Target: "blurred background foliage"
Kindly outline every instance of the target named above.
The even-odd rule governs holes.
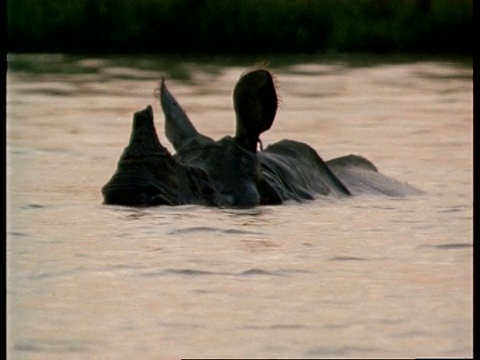
[[[8,35],[7,52],[40,52],[129,54],[134,53],[169,54],[244,54],[338,52],[351,52],[447,54],[471,54],[473,47],[472,0],[77,0],[73,1],[57,0],[7,0],[7,27]]]

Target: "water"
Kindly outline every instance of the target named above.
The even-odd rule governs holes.
[[[472,356],[472,276],[473,272],[472,207],[472,67],[466,62],[432,59],[310,58],[270,59],[282,101],[274,126],[262,138],[264,145],[285,138],[307,141],[325,159],[354,153],[368,157],[385,174],[407,182],[425,191],[425,195],[400,199],[367,195],[343,200],[321,199],[311,202],[245,210],[214,209],[195,206],[142,208],[103,206],[100,190],[114,172],[118,159],[129,138],[133,112],[153,104],[161,142],[172,150],[163,133],[163,117],[153,93],[162,72],[168,76],[168,85],[200,131],[217,139],[234,131],[231,93],[236,80],[250,62],[141,57],[97,58],[9,54],[7,77],[7,348],[9,359],[90,359],[212,357],[433,357]]]

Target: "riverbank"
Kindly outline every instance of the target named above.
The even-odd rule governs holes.
[[[8,52],[112,53],[236,54],[289,53],[309,53],[330,51],[387,53],[395,52],[439,54],[471,54],[473,39],[472,14],[472,0],[386,0],[382,1],[364,0],[349,1],[327,0],[318,1],[300,0],[232,0],[228,1],[210,0],[94,0],[65,1],[9,0],[7,10]]]

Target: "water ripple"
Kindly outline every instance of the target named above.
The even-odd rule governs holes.
[[[371,352],[373,351],[378,352],[384,352],[385,350],[377,348],[368,347],[348,346],[343,347],[329,346],[318,346],[311,349],[306,352],[306,356],[344,356],[348,354],[356,353]]]
[[[336,256],[329,259],[331,261],[361,261],[370,260],[366,258],[347,256]]]
[[[308,274],[312,272],[304,270],[288,269],[281,269],[274,271],[257,268],[252,268],[248,269],[238,272],[229,272],[213,271],[196,269],[184,268],[178,269],[162,269],[154,271],[144,272],[133,276],[152,277],[172,275],[201,276],[229,276],[234,277],[257,276],[288,276],[292,274]]]
[[[260,269],[254,268],[252,268],[244,271],[236,275],[241,276],[260,275],[273,275],[271,276],[280,275],[273,272],[268,271]]]
[[[24,339],[14,344],[13,349],[17,351],[32,352],[43,352],[47,351],[56,352],[82,352],[89,351],[91,344],[83,341],[75,340],[58,340],[54,341],[42,342],[39,340],[28,339]]]
[[[181,323],[165,321],[161,321],[156,324],[160,327],[173,328],[184,328],[186,329],[201,328],[206,326],[204,325],[192,323]]]
[[[29,204],[22,207],[22,209],[39,209],[46,208],[47,206],[39,204],[37,204],[31,203],[33,204]]]
[[[80,267],[75,269],[70,270],[60,271],[42,272],[34,274],[27,276],[28,279],[33,280],[41,280],[55,278],[66,276],[78,275],[79,272],[85,270],[85,268]]]
[[[434,247],[441,249],[456,249],[473,247],[473,244],[469,243],[446,243],[448,244],[443,244],[437,245]]]
[[[413,331],[408,331],[397,333],[391,334],[392,337],[401,338],[405,337],[408,338],[412,338],[420,336],[427,336],[432,334],[433,333],[422,330],[411,330]]]
[[[167,269],[163,271],[167,273],[186,275],[190,275],[194,276],[199,275],[228,275],[228,273],[220,272],[215,272],[202,270],[186,269]]]
[[[473,248],[473,244],[471,243],[444,243],[446,244],[432,245],[427,244],[419,245],[418,248],[427,248],[446,249],[456,249]]]
[[[385,260],[388,258],[378,257],[372,258],[368,258],[352,256],[336,256],[329,259],[327,260],[332,261],[370,261],[381,260]]]
[[[302,329],[311,328],[311,326],[304,325],[300,324],[275,324],[271,325],[247,325],[238,327],[239,329],[250,330],[281,330],[298,329]]]
[[[171,230],[168,234],[186,234],[202,232],[215,232],[227,234],[239,234],[260,235],[264,235],[259,232],[250,231],[239,229],[232,228],[228,229],[223,229],[214,227],[202,226],[197,226],[195,227],[190,227],[178,229]]]
[[[16,237],[26,237],[30,236],[29,234],[21,232],[17,232],[13,231],[11,232],[7,232],[7,236],[8,235]]]

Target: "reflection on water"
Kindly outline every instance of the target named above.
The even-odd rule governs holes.
[[[288,57],[267,59],[187,59],[143,57],[88,58],[57,55],[8,55],[7,83],[7,297],[9,358],[314,357],[357,357],[472,356],[472,71],[469,63],[450,59],[347,57]],[[277,77],[278,90],[282,100],[274,126],[262,138],[264,145],[285,138],[306,141],[326,159],[353,153],[368,157],[382,172],[421,188],[427,194],[403,199],[364,195],[350,199],[319,199],[308,203],[240,210],[205,208],[194,206],[146,208],[138,209],[102,205],[100,187],[107,182],[129,137],[133,112],[153,103],[160,140],[172,150],[163,133],[163,117],[153,94],[161,75],[166,74],[171,89],[200,131],[217,138],[233,133],[232,88],[246,66],[268,59]]]

